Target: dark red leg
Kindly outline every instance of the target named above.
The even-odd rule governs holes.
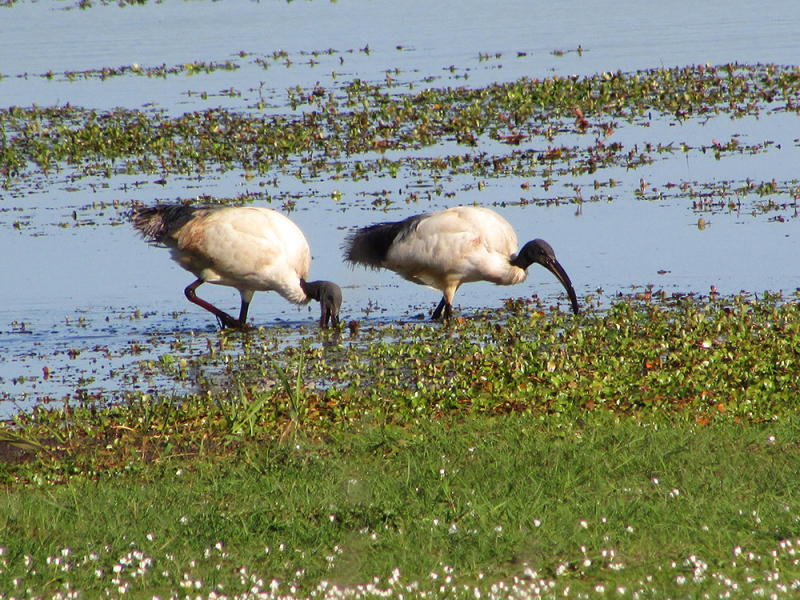
[[[203,283],[203,280],[199,279],[185,288],[185,295],[189,301],[207,310],[216,316],[223,327],[236,328],[241,328],[243,322],[232,317],[223,311],[214,306],[208,302],[196,296],[195,290]],[[242,313],[246,319],[247,309],[243,301]]]

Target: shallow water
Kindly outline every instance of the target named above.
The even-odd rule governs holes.
[[[517,79],[728,62],[793,64],[800,55],[800,6],[781,2],[661,3],[616,2],[578,10],[571,3],[465,2],[455,12],[438,3],[380,2],[186,2],[67,10],[64,2],[23,2],[0,10],[0,105],[13,106],[68,104],[102,110],[151,106],[175,114],[218,106],[247,111],[263,100],[267,111],[288,115],[287,88],[332,87],[356,79],[382,83],[389,71],[400,93],[430,87],[478,86]],[[750,197],[742,209],[695,210],[687,200],[670,194],[667,184],[766,181],[791,182],[798,176],[797,117],[765,112],[758,118],[676,122],[656,120],[647,128],[620,125],[613,139],[626,145],[686,143],[695,148],[734,137],[748,144],[770,143],[762,152],[715,159],[712,154],[663,154],[652,164],[634,170],[608,169],[592,176],[559,178],[548,191],[536,180],[524,191],[517,177],[490,178],[481,192],[470,177],[443,180],[443,195],[425,196],[432,188],[424,183],[418,205],[403,201],[417,182],[407,177],[372,176],[369,180],[309,181],[279,175],[276,192],[302,195],[290,217],[307,233],[314,256],[311,277],[336,280],[344,289],[343,318],[391,320],[429,311],[439,300],[436,292],[404,282],[394,275],[344,267],[339,249],[350,228],[458,204],[517,203],[521,200],[560,199],[552,204],[496,207],[514,225],[521,243],[538,236],[550,241],[581,297],[594,292],[605,307],[614,295],[649,285],[671,292],[707,293],[712,286],[722,293],[776,291],[793,292],[800,284],[795,258],[800,252],[796,208],[760,212]],[[210,174],[201,181],[174,177],[164,187],[148,177],[86,178],[71,186],[61,174],[17,193],[0,191],[0,406],[0,417],[30,406],[38,399],[95,390],[106,401],[141,384],[124,372],[165,353],[157,338],[176,330],[216,336],[211,316],[186,302],[181,291],[193,278],[170,261],[167,251],[147,246],[134,234],[119,203],[136,200],[149,204],[206,194],[225,199],[257,188],[259,179],[248,181],[237,171]],[[455,298],[462,311],[501,305],[503,298],[535,294],[565,307],[559,284],[544,269],[532,268],[527,284],[508,289],[485,284],[466,285]],[[65,78],[64,72],[138,65],[145,68],[194,62],[221,63],[231,60],[240,68],[192,75]],[[293,307],[274,294],[257,294],[249,315],[264,326],[314,324],[318,307]],[[205,285],[200,295],[232,312],[239,307],[236,291]],[[639,200],[633,194],[643,183],[666,194],[661,200]],[[589,197],[593,178],[617,179],[617,187],[601,189],[594,200]],[[374,210],[370,201],[384,190],[393,203],[387,211]],[[418,152],[432,158],[449,151],[448,142]],[[155,339],[138,353],[129,352],[133,340]],[[486,139],[473,151],[493,153],[497,143]],[[583,188],[583,204],[569,203],[575,185]],[[270,58],[282,49],[290,60]],[[343,194],[340,203],[330,199],[334,190]]]

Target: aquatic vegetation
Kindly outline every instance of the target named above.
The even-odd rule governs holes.
[[[287,171],[306,181],[325,177],[361,179],[372,174],[395,177],[421,170],[434,180],[445,175],[542,177],[545,181],[559,175],[586,175],[611,167],[633,168],[652,163],[659,153],[677,151],[678,145],[647,144],[628,147],[612,140],[614,131],[626,125],[647,127],[655,114],[678,121],[708,119],[724,115],[733,118],[778,112],[800,112],[800,74],[795,67],[731,65],[715,67],[701,66],[628,73],[606,73],[593,76],[519,81],[480,88],[432,89],[401,93],[396,88],[357,80],[327,88],[318,84],[314,89],[290,88],[287,93],[288,114],[265,114],[259,110],[239,112],[215,107],[170,118],[163,111],[120,109],[108,112],[71,106],[39,107],[11,107],[0,110],[0,167],[8,190],[40,172],[48,175],[66,169],[70,180],[128,174],[153,174],[189,177],[217,169],[240,169],[265,177]],[[457,150],[435,158],[422,156],[386,157],[386,152],[419,150],[451,140],[458,146],[473,147],[479,138],[496,142],[496,153]],[[699,148],[683,143],[680,152],[713,152],[716,157],[766,151],[770,143],[749,145],[737,139]],[[557,143],[564,136],[571,142]]]
[[[472,418],[512,414],[572,416],[594,411],[646,418],[669,416],[688,423],[738,422],[762,423],[793,416],[800,383],[800,304],[777,295],[724,297],[669,296],[647,291],[618,300],[607,310],[590,310],[578,318],[543,306],[535,297],[510,300],[502,313],[482,311],[446,326],[416,321],[383,324],[369,320],[347,333],[259,329],[243,334],[223,332],[207,337],[207,345],[176,335],[168,355],[140,360],[139,369],[128,369],[145,392],[125,393],[116,405],[105,406],[101,394],[68,399],[65,408],[41,407],[16,415],[9,427],[22,429],[30,439],[43,444],[66,426],[71,435],[55,444],[53,457],[70,456],[91,471],[111,469],[134,459],[144,439],[151,452],[186,446],[187,451],[201,440],[230,434],[258,438],[282,435],[290,426],[312,436],[368,420],[401,427],[459,415]],[[60,472],[64,462],[56,458],[47,468]],[[118,449],[105,457],[104,446]],[[178,430],[171,425],[177,419],[183,424]],[[151,342],[163,348],[163,337]]]

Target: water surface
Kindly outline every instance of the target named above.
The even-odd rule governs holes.
[[[64,2],[21,2],[0,11],[0,103],[3,107],[69,105],[106,110],[119,107],[180,113],[218,107],[292,115],[287,88],[337,87],[355,79],[381,83],[390,75],[401,94],[426,88],[477,87],[500,81],[731,62],[791,64],[800,56],[800,5],[779,2],[663,3],[622,2],[582,5],[521,1],[461,3],[455,12],[444,3],[378,2],[188,2],[72,9]],[[591,176],[561,177],[546,191],[540,181],[506,177],[487,180],[482,191],[469,176],[443,180],[441,193],[408,205],[404,200],[416,184],[413,178],[383,175],[356,182],[326,178],[306,182],[278,173],[276,192],[301,197],[290,215],[308,235],[314,256],[311,277],[336,280],[344,289],[343,317],[383,322],[428,312],[439,300],[436,292],[404,282],[391,273],[348,269],[338,251],[350,228],[459,204],[494,206],[514,225],[521,243],[539,236],[550,241],[581,297],[591,293],[605,307],[615,295],[648,286],[671,292],[706,294],[713,285],[720,293],[795,291],[800,283],[795,257],[800,253],[796,209],[759,212],[750,197],[743,210],[699,209],[669,193],[669,184],[739,184],[746,180],[789,183],[797,179],[798,148],[796,116],[766,112],[743,120],[722,116],[703,122],[657,118],[646,128],[621,123],[613,138],[624,145],[684,143],[696,148],[734,137],[749,145],[768,142],[763,152],[715,159],[712,154],[672,152],[637,170],[609,169]],[[166,353],[157,340],[177,330],[200,338],[217,335],[210,314],[186,302],[181,291],[193,278],[170,261],[167,251],[145,245],[127,223],[125,203],[134,200],[149,204],[206,194],[227,199],[257,188],[264,178],[249,180],[234,170],[197,179],[173,177],[163,186],[152,177],[85,178],[74,184],[58,173],[22,190],[0,191],[0,395],[0,417],[45,396],[59,398],[78,389],[96,391],[105,401],[141,386],[125,369]],[[474,283],[461,289],[455,301],[462,312],[500,305],[504,297],[537,294],[551,303],[564,302],[559,284],[545,270],[533,267],[527,283],[512,289]],[[249,314],[256,324],[291,328],[315,323],[318,307],[293,307],[274,294],[257,294]],[[231,60],[238,69],[160,78],[130,74],[106,78],[64,75],[108,68],[174,66],[199,62],[221,64]],[[202,296],[229,311],[238,310],[238,293],[226,288],[203,286]],[[539,206],[535,200],[572,197],[576,186],[584,190],[584,204],[561,201]],[[592,200],[589,193],[594,177],[617,180]],[[375,210],[370,201],[385,190],[392,203],[387,211]],[[454,143],[419,150],[425,158],[448,154]],[[497,153],[499,144],[483,138],[473,152]],[[663,190],[664,199],[638,200],[634,192],[644,185],[652,198]]]

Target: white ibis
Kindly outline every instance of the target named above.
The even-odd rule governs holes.
[[[514,231],[506,220],[488,208],[461,206],[415,216],[400,221],[380,223],[361,228],[349,236],[344,247],[346,261],[375,269],[383,268],[393,271],[409,281],[441,290],[443,297],[433,314],[434,319],[451,317],[453,296],[462,283],[487,281],[500,285],[511,285],[523,282],[527,276],[527,267],[536,262],[553,273],[567,291],[575,315],[580,311],[577,298],[568,275],[558,262],[550,245],[542,239],[531,240],[517,253],[517,239]]]
[[[292,303],[303,304],[313,299],[321,303],[320,327],[338,324],[342,296],[339,286],[329,281],[306,282],[311,258],[309,246],[301,230],[288,218],[271,209],[255,207],[223,207],[205,208],[180,205],[157,205],[153,207],[134,208],[132,219],[134,228],[149,242],[169,248],[173,259],[182,267],[196,276],[197,280],[184,289],[188,300],[214,314],[223,327],[245,328],[249,304],[255,291],[274,291]],[[241,307],[238,320],[196,295],[196,290],[203,282],[237,288],[241,296]]]

